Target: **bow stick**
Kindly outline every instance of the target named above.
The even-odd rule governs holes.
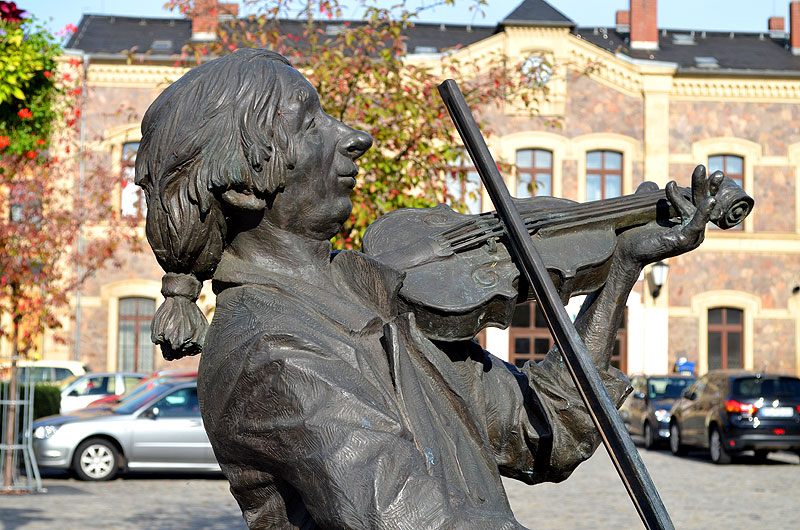
[[[439,92],[505,227],[511,252],[533,292],[574,382],[600,434],[604,444],[643,522],[648,529],[674,529],[672,522],[648,473],[586,349],[562,303],[557,291],[515,205],[483,138],[479,128],[456,82],[450,78],[438,86]]]

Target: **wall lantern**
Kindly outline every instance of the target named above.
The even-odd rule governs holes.
[[[669,269],[669,265],[662,261],[653,264],[651,268],[652,290],[652,294],[653,298],[657,298],[663,285],[666,283]]]

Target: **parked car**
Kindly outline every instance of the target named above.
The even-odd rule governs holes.
[[[152,388],[164,380],[171,378],[197,377],[197,370],[168,369],[155,372],[149,376],[141,380],[138,384],[121,395],[112,394],[93,401],[86,408],[94,408],[98,407],[111,408],[118,404]]]
[[[18,364],[19,369],[18,373],[19,381],[24,381],[28,380],[32,383],[45,383],[61,381],[70,377],[82,375],[90,371],[88,366],[78,361],[39,360],[37,361],[19,361]],[[0,380],[6,381],[11,378],[11,367],[9,363],[4,363],[0,372]]]
[[[60,385],[61,393],[61,406],[60,410],[61,414],[84,408],[90,403],[98,398],[110,395],[120,395],[137,385],[148,374],[140,373],[93,373],[80,376],[74,376],[62,381]]]
[[[112,409],[85,409],[69,415],[50,416],[35,421],[33,427],[33,447],[39,466],[45,468],[72,469],[79,479],[93,481],[110,480],[121,470],[169,470],[220,471],[204,429],[200,414],[196,378],[169,380]]]
[[[676,455],[685,454],[689,447],[704,448],[709,450],[713,462],[719,464],[729,463],[734,455],[746,450],[753,450],[757,458],[764,459],[771,450],[791,450],[800,454],[800,380],[796,377],[728,370],[709,372],[684,391],[681,398],[673,407],[670,420],[670,449]]]
[[[644,448],[651,449],[669,438],[669,426],[670,412],[674,404],[680,397],[682,392],[695,381],[697,377],[677,374],[668,375],[635,375],[630,377],[633,391],[620,408],[620,413],[630,433],[644,438]]]

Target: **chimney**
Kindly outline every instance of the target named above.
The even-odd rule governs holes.
[[[630,0],[630,9],[629,13],[630,23],[630,48],[640,50],[658,50],[657,4],[657,0]]]
[[[784,17],[774,16],[768,19],[768,27],[769,33],[771,38],[776,39],[781,39],[785,38],[785,21]]]
[[[790,8],[790,22],[789,26],[790,34],[790,47],[793,55],[800,55],[800,1],[792,1],[789,6]]]
[[[628,33],[630,30],[630,11],[626,10],[617,10],[615,16],[615,20],[616,28],[617,32],[624,33]]]
[[[194,42],[204,42],[215,41],[219,20],[223,19],[237,18],[239,7],[237,3],[218,3],[218,0],[195,0],[192,12],[190,14],[192,22],[192,33],[191,40]]]

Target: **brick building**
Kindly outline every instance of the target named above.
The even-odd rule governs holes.
[[[671,178],[688,187],[693,167],[700,162],[736,178],[756,201],[756,208],[741,228],[725,231],[710,228],[702,247],[689,255],[670,259],[668,279],[655,296],[652,269],[646,269],[628,301],[624,329],[620,333],[614,360],[627,372],[667,372],[679,356],[695,362],[700,373],[716,367],[741,367],[800,374],[800,186],[797,182],[800,151],[800,2],[791,2],[788,28],[783,18],[771,17],[761,33],[673,30],[656,27],[656,0],[630,0],[630,10],[617,12],[614,24],[604,27],[579,27],[543,0],[525,0],[495,27],[419,23],[408,29],[411,60],[434,60],[444,49],[461,44],[460,54],[482,57],[498,51],[530,65],[554,64],[554,69],[542,68],[540,80],[550,91],[536,120],[510,113],[491,116],[497,134],[489,142],[496,158],[516,164],[516,171],[506,177],[510,189],[526,195],[530,178],[537,181],[537,192],[582,201],[631,194],[645,178],[663,187]],[[175,56],[187,39],[212,39],[217,19],[154,19],[85,15],[67,47],[83,57],[87,74],[87,148],[102,153],[105,164],[132,177],[131,165],[140,136],[138,119],[161,90],[185,71],[175,65]],[[151,368],[165,365],[149,341],[149,319],[160,300],[160,269],[149,252],[130,254],[124,268],[101,271],[83,289],[72,310],[81,325],[76,335],[73,318],[68,324],[69,345],[45,342],[45,358],[71,358],[76,352],[96,369]],[[521,306],[509,330],[488,329],[485,338],[489,350],[513,361],[534,358],[549,347],[550,338],[532,306]],[[123,214],[139,208],[136,187],[126,185],[115,191],[116,201]],[[222,17],[236,16],[235,5],[220,4]],[[147,62],[127,64],[128,54],[146,54]],[[210,313],[213,298],[207,285],[203,302]],[[471,207],[485,210],[489,200],[483,195]],[[134,110],[134,114],[114,112],[120,103]],[[580,300],[574,300],[569,307],[574,312]]]

